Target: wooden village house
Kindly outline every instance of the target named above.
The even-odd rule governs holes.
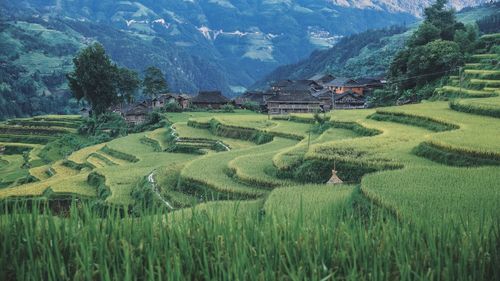
[[[168,94],[163,94],[155,98],[151,101],[152,107],[153,109],[157,109],[162,108],[166,105],[170,103],[176,103],[183,109],[185,109],[189,107],[191,99],[191,96],[184,94],[178,94],[166,93]]]
[[[363,96],[350,91],[342,94],[336,94],[334,95],[333,104],[333,108],[336,109],[361,109],[365,108],[365,99]]]
[[[230,103],[230,100],[224,96],[222,94],[220,91],[202,91],[196,96],[192,98],[191,103],[195,106],[201,108],[218,109],[222,107],[222,106]]]
[[[184,94],[179,94],[177,97],[177,101],[181,108],[184,109],[189,108],[191,101],[192,97],[190,95]]]
[[[275,95],[273,92],[269,91],[265,92],[247,92],[240,96],[236,98],[235,98],[234,102],[236,107],[240,108],[244,108],[245,104],[249,103],[253,103],[259,106],[260,111],[263,112],[267,111],[267,99]]]
[[[145,123],[147,120],[148,115],[151,111],[149,106],[145,103],[143,102],[141,103],[135,104],[122,111],[122,115],[127,123],[133,125],[139,125]]]
[[[269,114],[278,114],[301,113],[311,113],[316,112],[321,110],[320,104],[320,100],[313,96],[308,92],[302,91],[292,92],[291,91],[277,94],[267,99],[267,106]]]
[[[365,91],[366,87],[355,80],[350,78],[337,78],[323,85],[331,91],[336,94],[342,94],[349,91],[359,95],[363,95]]]
[[[156,109],[163,108],[166,104],[174,102],[177,102],[176,96],[172,94],[162,94],[152,99],[151,104],[153,109]]]

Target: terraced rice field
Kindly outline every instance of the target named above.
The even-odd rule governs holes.
[[[172,202],[176,209],[196,205],[195,209],[176,210],[171,218],[189,217],[198,211],[214,216],[219,212],[232,215],[259,210],[288,221],[295,216],[310,218],[338,212],[349,204],[351,196],[359,190],[362,197],[395,215],[398,220],[409,221],[416,226],[430,223],[466,221],[472,225],[494,221],[496,207],[500,200],[497,185],[500,173],[500,124],[497,113],[500,107],[497,84],[498,70],[487,61],[498,58],[495,54],[483,54],[473,58],[464,71],[467,81],[457,92],[457,77],[451,79],[450,84],[436,91],[454,93],[448,97],[466,97],[450,101],[426,102],[418,104],[384,108],[333,112],[328,115],[327,129],[318,134],[311,114],[300,114],[284,118],[274,118],[245,111],[233,113],[216,113],[198,112],[165,114],[171,125],[149,132],[133,134],[76,151],[63,160],[52,163],[42,163],[28,169],[17,169],[23,162],[21,154],[3,155],[0,164],[2,175],[0,198],[15,196],[38,196],[50,191],[54,193],[90,196],[102,196],[102,187],[90,182],[90,176],[101,175],[106,192],[104,202],[111,205],[132,206],[139,200],[131,195],[138,187],[151,185],[150,190],[158,193],[153,197]],[[19,132],[29,132],[29,128],[39,125],[33,132],[45,134],[53,129],[75,130],[76,117],[47,116],[40,118],[14,120],[2,125],[6,139],[21,140]],[[29,143],[36,141],[36,137],[30,136],[23,142],[8,143],[29,149],[31,161],[37,157],[37,152],[45,145]],[[350,185],[331,186],[323,184],[331,177],[333,168],[337,170],[337,175]],[[198,149],[173,153],[169,148],[180,143]],[[12,185],[16,181],[25,177],[29,173],[39,181]],[[213,144],[221,144],[218,150]]]

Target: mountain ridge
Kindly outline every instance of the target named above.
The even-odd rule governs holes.
[[[404,27],[393,26],[395,27],[377,30],[372,30],[348,36],[339,41],[336,45],[329,49],[315,51],[307,58],[292,64],[284,65],[277,68],[271,72],[263,79],[256,82],[250,89],[264,89],[273,81],[288,79],[307,79],[317,74],[324,74],[328,73],[337,76],[359,77],[364,76],[384,76],[394,55],[404,46],[406,40],[410,37],[414,30],[415,26],[410,26],[407,31]],[[472,23],[479,19],[492,14],[494,9],[489,9],[487,4],[479,7],[465,9],[457,14],[457,18],[464,23]]]

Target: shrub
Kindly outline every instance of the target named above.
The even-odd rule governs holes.
[[[165,104],[163,108],[163,111],[168,112],[182,112],[182,107],[176,102],[170,102],[166,104]]]
[[[96,187],[97,195],[97,196],[100,200],[105,201],[107,197],[111,196],[111,191],[107,185],[106,187],[105,181],[105,177],[102,175],[94,171],[89,174],[87,178],[87,181],[89,185]]]
[[[99,141],[107,141],[111,140],[116,137],[125,136],[127,133],[127,125],[124,119],[119,115],[115,113],[105,113],[103,114],[83,119],[82,123],[78,129],[78,132],[83,135],[93,138],[95,143],[99,143]]]
[[[234,113],[235,111],[235,107],[233,105],[229,104],[226,104],[221,107],[221,112],[230,113]]]
[[[244,103],[242,107],[245,109],[247,109],[256,112],[260,112],[261,110],[260,106],[259,104],[255,102],[248,101]]]

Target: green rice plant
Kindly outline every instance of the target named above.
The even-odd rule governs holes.
[[[358,130],[354,130],[341,128],[329,128],[319,136],[313,136],[310,142],[308,139],[302,141],[295,146],[287,149],[284,149],[273,156],[273,164],[281,173],[290,171],[294,168],[298,167],[302,162],[305,155],[308,151],[308,146],[311,144],[316,144],[335,141],[345,139],[355,138],[361,136],[357,134]],[[336,124],[343,123],[338,127],[343,127],[342,125],[349,123],[345,122],[336,122]],[[351,129],[350,124],[347,127]]]
[[[102,174],[95,171],[89,173],[86,180],[88,184],[89,185],[95,188],[97,196],[98,199],[103,201],[107,199],[112,193],[110,187],[106,185],[106,177]]]
[[[444,164],[455,166],[469,166],[492,165],[500,165],[500,153],[490,152],[452,146],[447,144],[433,141],[428,141],[422,143],[414,149],[415,154]]]
[[[500,80],[496,80],[478,79],[471,79],[469,83],[480,87],[500,87]]]
[[[122,154],[124,160],[134,161],[133,158],[140,159],[142,154],[154,152],[154,148],[141,142],[141,140],[144,136],[144,133],[138,133],[136,134],[131,134],[125,137],[118,138],[106,143],[106,147],[101,150],[107,150],[116,151],[109,154],[118,152],[118,155]],[[123,158],[121,157],[112,155],[118,158]]]
[[[426,167],[413,168],[370,175],[363,178],[361,186],[363,192],[370,198],[378,202],[383,206],[393,210],[400,218],[413,223],[426,225],[431,224],[455,223],[467,222],[473,225],[496,223],[490,220],[496,216],[492,214],[498,214],[498,203],[500,199],[497,189],[497,184],[500,179],[500,175],[497,168],[492,167],[463,169],[447,167],[442,167],[438,169]]]
[[[0,156],[0,164],[1,162],[0,169],[0,189],[14,184],[20,179],[24,178],[29,175],[29,170],[21,168],[24,162],[22,155],[16,154],[14,155],[6,155]]]
[[[218,196],[227,196],[227,198],[255,198],[264,195],[265,191],[258,186],[249,186],[234,180],[233,175],[229,173],[228,163],[235,158],[243,155],[256,154],[262,151],[269,151],[278,150],[283,147],[284,142],[277,138],[271,142],[266,144],[244,149],[237,150],[206,155],[187,164],[181,172],[182,184],[184,189],[191,193],[198,193],[205,194],[207,190],[216,192]]]
[[[293,181],[278,179],[273,175],[274,171],[273,160],[274,155],[280,151],[273,148],[269,151],[263,149],[257,154],[249,154],[240,156],[231,160],[228,164],[228,168],[232,170],[234,178],[250,186],[260,186],[270,188],[281,186],[292,185]],[[282,142],[282,150],[293,146],[298,142],[287,139],[275,139]]]
[[[212,119],[210,122],[210,130],[214,135],[243,140],[251,141],[257,144],[261,144],[269,142],[273,139],[272,135],[259,130],[253,128],[249,128],[240,126],[228,125],[225,124],[216,119]]]
[[[56,121],[63,122],[78,122],[82,120],[82,117],[79,115],[38,115],[40,116],[35,116],[30,119],[32,119],[36,121],[42,120],[49,121],[53,121],[58,122]]]
[[[183,140],[203,140],[220,141],[225,144],[232,149],[237,149],[249,147],[255,145],[255,144],[251,142],[238,139],[228,138],[212,134],[209,130],[197,128],[193,127],[188,124],[184,123],[175,123],[174,127],[179,137]]]
[[[319,217],[334,215],[341,212],[349,205],[354,188],[353,186],[341,185],[300,185],[284,188],[279,188],[272,191],[269,195],[264,205],[264,211],[278,221],[287,222],[293,222],[294,219],[299,218],[306,224],[314,224]]]
[[[71,128],[75,129],[79,127],[81,122],[56,121],[55,120],[35,119],[37,120],[31,118],[27,119],[13,119],[8,121],[7,124],[12,125],[16,125],[28,127],[56,127]]]
[[[438,132],[452,130],[460,128],[455,124],[434,118],[408,114],[403,112],[377,110],[376,113],[367,117],[379,121],[388,121],[422,127],[430,130]]]
[[[185,165],[184,163],[180,164],[174,164],[159,168],[155,174],[157,180],[156,185],[162,197],[169,202],[175,208],[182,208],[194,206],[199,202],[197,198],[185,193],[181,192],[180,183],[180,174]]]
[[[497,96],[495,95],[497,94],[486,91],[480,90],[472,90],[470,89],[451,86],[444,86],[435,90],[438,96],[442,96],[452,98],[475,98],[488,97]]]
[[[464,67],[466,71],[467,70],[479,70],[488,69],[491,65],[492,64],[476,63],[466,63]],[[450,76],[450,78],[454,78],[458,79],[460,77],[458,76]]]
[[[489,98],[487,99],[477,99],[457,100],[451,101],[449,105],[452,110],[458,111],[466,113],[481,115],[493,117],[500,118],[500,98]]]
[[[167,147],[168,145],[167,132],[167,128],[161,128],[148,133],[147,133],[145,137],[149,138],[156,141],[158,143],[160,150],[160,151],[164,151]]]
[[[73,192],[78,194],[78,188],[75,189],[72,181],[80,175],[80,171],[64,166],[61,160],[51,165],[54,175],[44,180],[33,182],[29,182],[21,185],[0,189],[0,199],[11,197],[40,196],[50,187],[57,192],[62,191],[66,192],[67,191]],[[89,194],[87,190],[83,190],[83,194]]]
[[[29,169],[29,174],[38,179],[39,180],[43,180],[47,179],[51,176],[52,176],[49,171],[50,165],[45,165],[37,167],[36,167]]]
[[[491,81],[495,81],[500,79],[500,70],[494,70],[474,69],[466,69],[465,68],[464,73],[466,77],[476,78],[489,80]],[[472,80],[476,80],[474,79],[470,79],[473,84]]]
[[[25,152],[29,152],[31,151],[38,146],[34,144],[29,144],[5,142],[0,142],[0,146],[5,148],[4,153],[6,155],[22,154]]]
[[[450,146],[455,149],[466,151],[478,151],[477,155],[490,154],[496,154],[500,153],[500,144],[497,140],[500,129],[500,124],[489,118],[460,112],[450,109],[449,103],[443,102],[434,102],[430,103],[417,104],[391,109],[387,109],[424,117],[432,116],[434,118],[458,125],[461,129],[427,135],[424,139],[425,132],[422,136],[416,136],[418,143],[413,146],[416,146],[423,141],[430,141],[440,146]]]
[[[106,154],[107,154],[115,158],[130,162],[138,162],[139,160],[137,157],[131,154],[125,153],[111,148],[107,145],[104,145],[100,150]]]
[[[106,156],[102,154],[95,152],[91,154],[90,154],[88,159],[87,160],[88,162],[92,164],[91,158],[92,159],[93,159],[99,163],[100,165],[101,163],[101,167],[119,165],[113,161]],[[96,167],[98,166],[93,165]]]
[[[96,169],[97,172],[105,176],[105,184],[110,188],[112,195],[105,201],[110,204],[119,205],[132,205],[134,201],[130,194],[137,183],[152,172],[173,165],[178,165],[194,159],[194,155],[175,153],[168,153],[164,152],[160,153],[154,152],[142,154],[140,160],[127,165],[111,166]]]
[[[49,135],[69,133],[75,133],[76,131],[75,129],[71,129],[62,127],[30,127],[11,125],[0,125],[0,134],[27,135]]]
[[[145,136],[142,137],[140,141],[143,143],[152,147],[154,151],[159,152],[163,151],[162,147],[159,142],[155,139],[149,137],[145,135]]]
[[[78,164],[84,164],[89,156],[91,154],[96,152],[100,150],[104,147],[105,144],[97,144],[97,145],[86,147],[82,149],[76,151],[69,155],[68,160],[72,161]]]
[[[1,209],[5,212],[0,217],[0,269],[0,279],[5,280],[31,280],[41,278],[48,281],[66,279],[126,280],[135,276],[140,280],[158,279],[177,280],[276,280],[283,278],[302,280],[410,280],[415,279],[496,280],[500,277],[498,239],[500,233],[499,224],[470,225],[467,220],[457,224],[450,223],[419,225],[396,221],[383,212],[376,212],[377,208],[370,205],[358,212],[355,201],[350,205],[343,190],[335,191],[333,186],[323,198],[318,195],[309,196],[303,189],[292,189],[293,199],[281,201],[292,205],[275,208],[282,197],[273,197],[276,203],[261,211],[262,203],[258,201],[242,202],[212,202],[166,215],[161,211],[138,218],[116,209],[109,209],[103,214],[94,213],[91,204],[83,202],[69,206],[66,218],[53,216],[47,203],[40,202],[32,208],[23,201]],[[321,193],[319,188],[311,187],[310,192]],[[314,198],[322,201],[317,207]],[[316,211],[308,212],[308,207],[313,207]],[[490,219],[498,221],[498,215]],[[291,211],[298,215],[286,214]]]
[[[55,139],[55,137],[48,136],[30,135],[18,135],[4,134],[0,134],[0,142],[22,143],[33,144],[46,144],[51,141]]]

